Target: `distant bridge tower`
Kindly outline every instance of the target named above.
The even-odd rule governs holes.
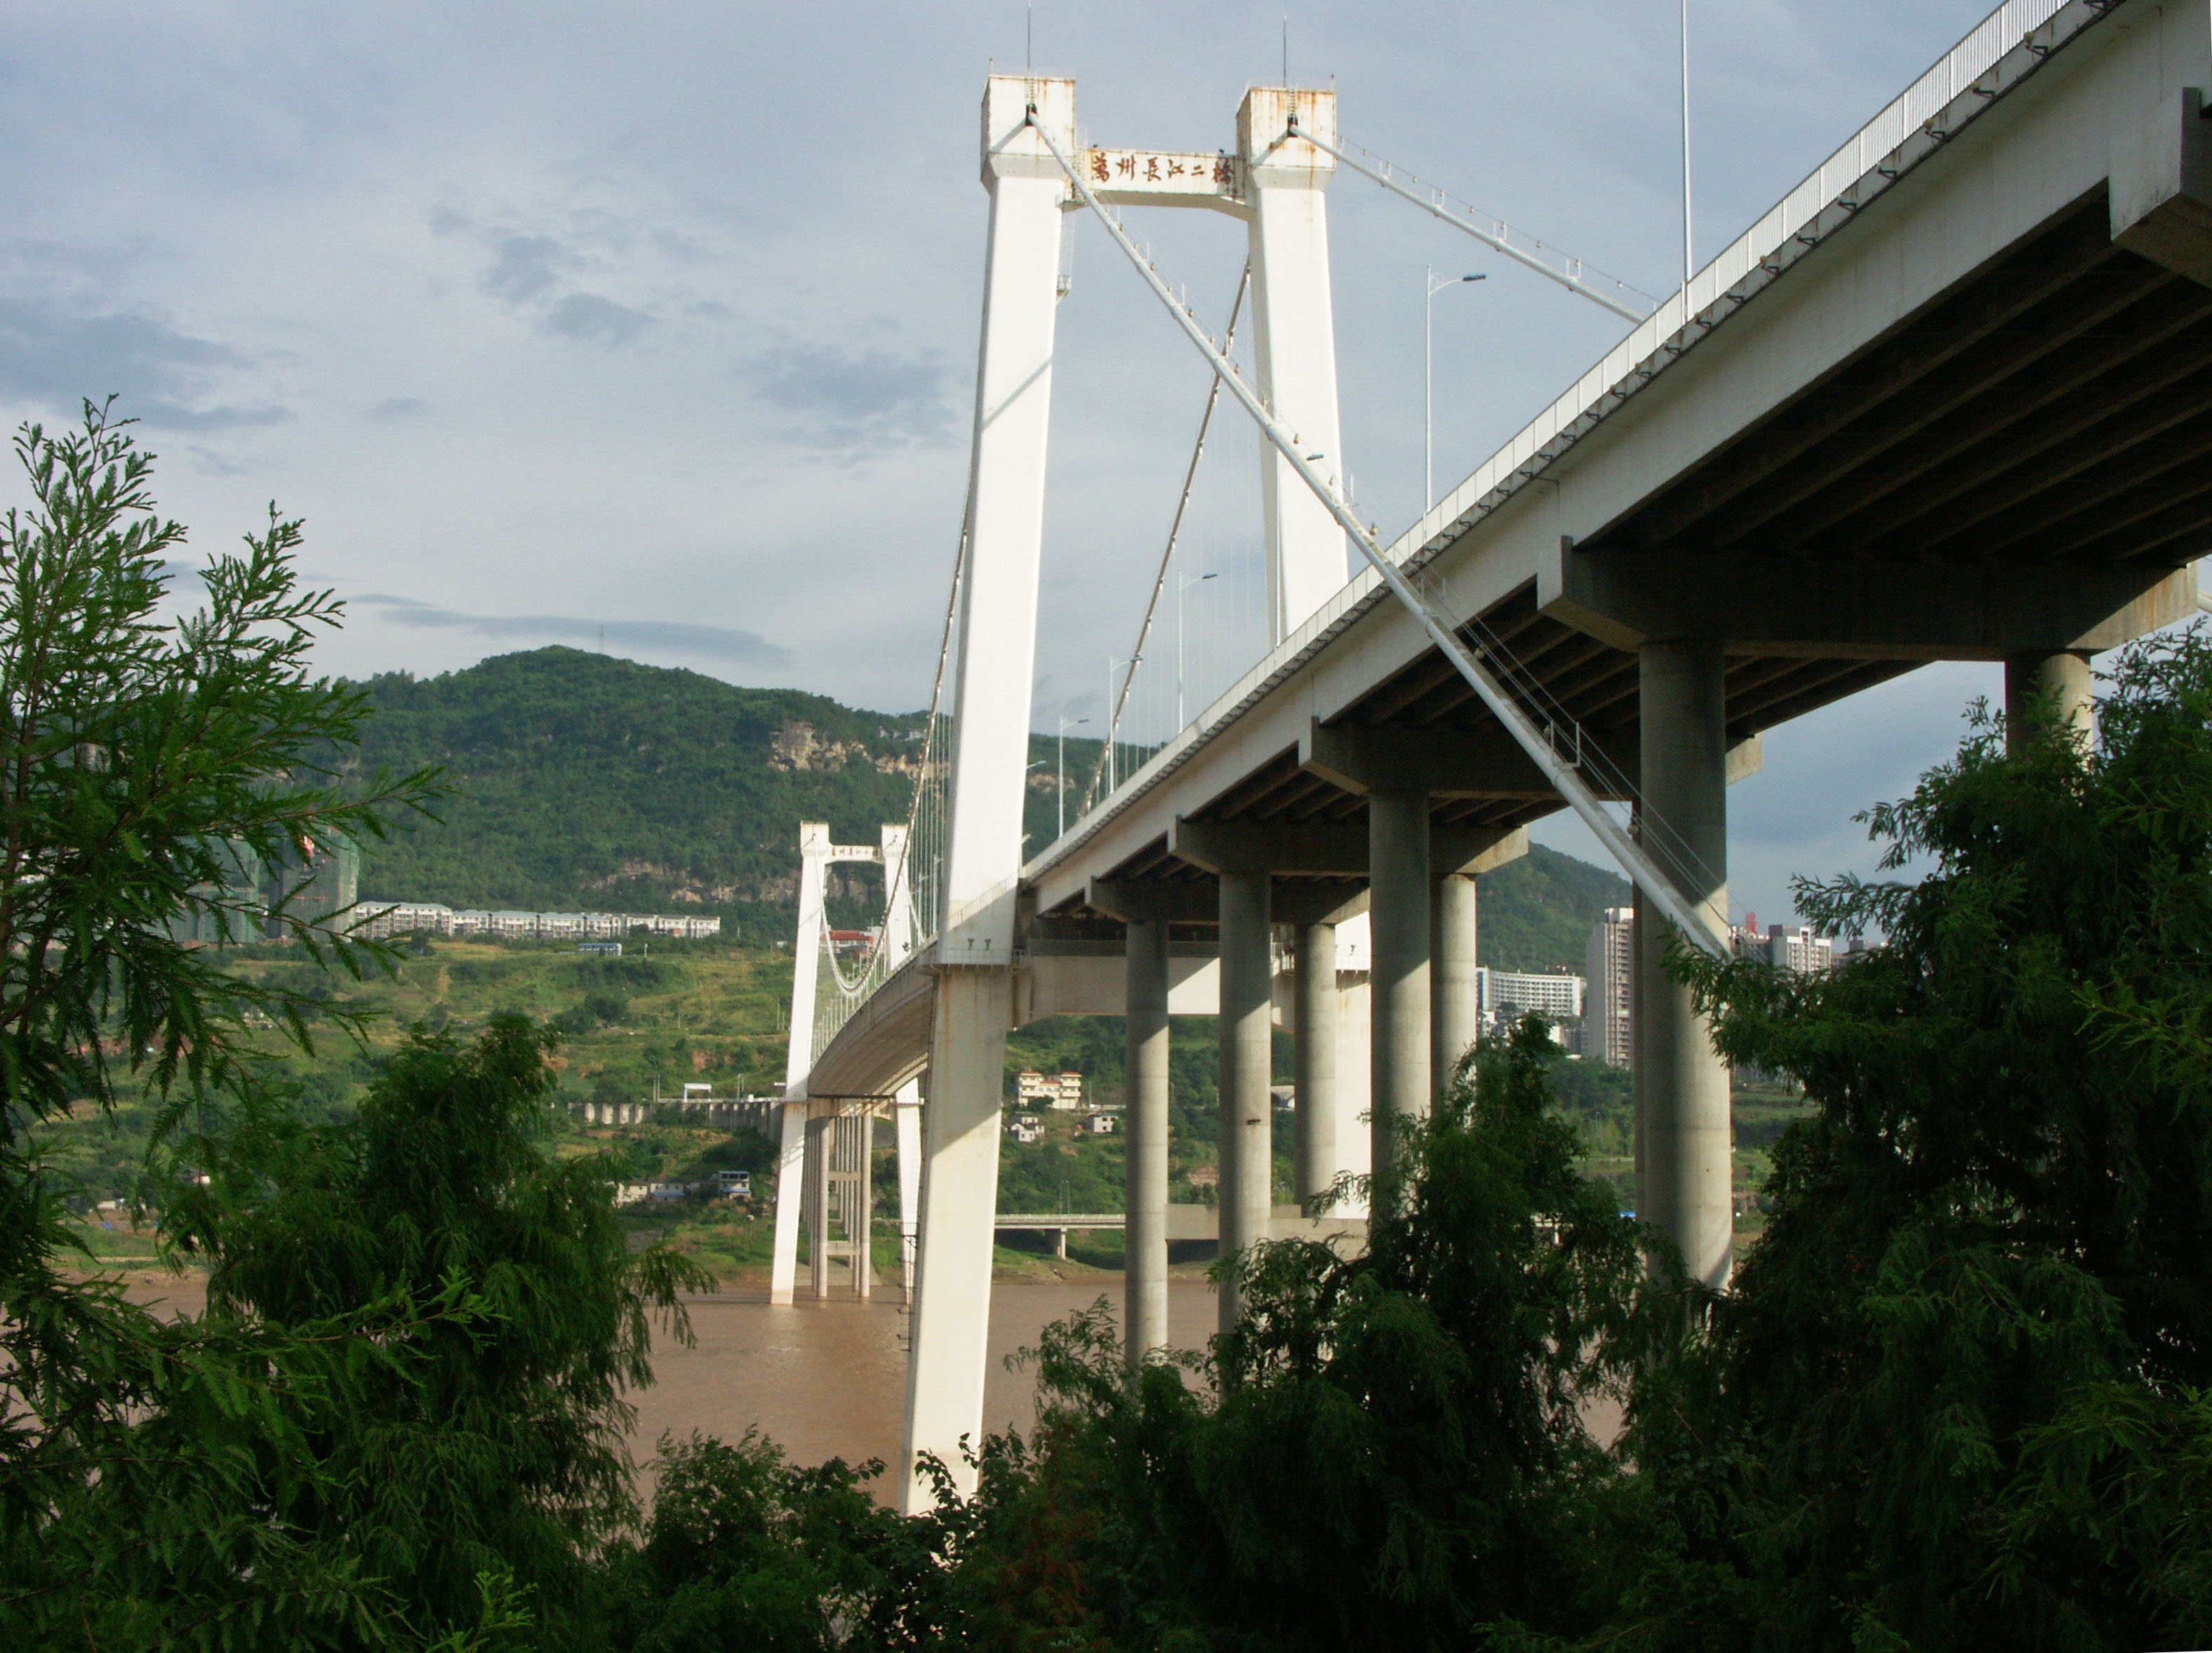
[[[787,1071],[781,1113],[770,1303],[788,1305],[795,1294],[798,1232],[803,1218],[809,1228],[811,1275],[815,1296],[827,1295],[832,1255],[848,1258],[857,1295],[869,1296],[871,1182],[869,1171],[874,1120],[886,1111],[885,1099],[812,1096],[809,1085],[817,1006],[825,990],[820,970],[828,937],[825,913],[829,866],[841,863],[878,863],[884,868],[886,904],[883,946],[892,966],[913,950],[912,901],[908,882],[907,827],[884,824],[878,846],[835,844],[827,823],[800,823],[801,873]],[[888,1103],[898,1151],[903,1287],[910,1301],[920,1161],[918,1086],[909,1081]]]

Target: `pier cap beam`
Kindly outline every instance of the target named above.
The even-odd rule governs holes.
[[[1848,562],[1764,556],[1744,553],[1687,554],[1669,550],[1662,559],[1628,551],[1583,551],[1568,544],[1539,575],[1540,611],[1621,649],[1636,649],[1648,640],[1699,637],[1721,641],[1730,651],[1826,659],[1999,660],[2023,654],[2110,648],[2195,613],[2194,570],[2108,565]]]
[[[1357,796],[1378,791],[1420,792],[1432,798],[1553,800],[1559,795],[1518,744],[1498,725],[1472,730],[1387,726],[1371,728],[1331,727],[1315,719],[1300,736],[1299,759],[1301,768]],[[1642,757],[1635,730],[1584,731],[1580,740],[1607,762],[1607,775],[1587,775],[1600,797],[1619,799],[1609,776],[1617,773],[1632,786],[1641,785]],[[1733,742],[1727,756],[1729,784],[1759,771],[1764,760],[1758,735],[1748,735]],[[1577,737],[1571,728],[1559,732],[1560,752],[1571,756]]]
[[[1217,924],[1218,917],[1218,896],[1214,886],[1201,881],[1147,884],[1135,881],[1092,878],[1086,881],[1084,904],[1093,910],[1125,923]]]

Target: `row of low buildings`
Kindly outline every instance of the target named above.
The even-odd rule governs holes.
[[[372,939],[418,933],[453,936],[587,940],[619,940],[635,932],[690,939],[720,935],[722,919],[716,915],[587,912],[542,912],[517,909],[456,909],[442,903],[404,901],[386,903],[372,901],[362,903],[369,915],[357,933]]]
[[[1582,1054],[1614,1066],[1627,1066],[1632,1059],[1632,1009],[1633,995],[1632,908],[1606,909],[1589,935],[1586,953],[1587,980]],[[1761,930],[1754,913],[1747,913],[1743,926],[1730,926],[1729,942],[1739,955],[1761,960],[1781,970],[1798,974],[1816,973],[1870,951],[1872,945],[1859,938],[1844,943],[1815,934],[1809,927],[1772,925]]]

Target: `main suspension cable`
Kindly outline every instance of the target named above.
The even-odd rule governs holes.
[[[1632,293],[1646,302],[1640,310],[1594,285],[1584,277],[1584,262],[1560,254],[1565,267],[1559,267],[1513,244],[1502,220],[1497,230],[1486,229],[1477,219],[1446,206],[1443,191],[1431,185],[1431,195],[1424,196],[1400,182],[1390,162],[1383,161],[1380,169],[1368,166],[1336,144],[1300,128],[1293,108],[1285,138],[1299,138],[1335,158],[1339,162],[1504,255],[1630,321],[1641,322],[1658,301],[1617,277],[1593,270],[1620,292]]]
[[[1049,151],[1084,204],[1095,212],[1129,261],[1193,343],[1206,356],[1219,383],[1243,405],[1272,444],[1350,536],[1366,561],[1574,811],[1606,847],[1638,888],[1692,945],[1717,958],[1729,957],[1723,927],[1717,933],[1692,902],[1616,820],[1576,769],[1563,761],[1520,703],[1479,663],[1446,619],[1386,554],[1331,483],[1323,479],[1228,358],[1139,250],[1123,226],[1108,212],[1031,110],[1026,124]]]

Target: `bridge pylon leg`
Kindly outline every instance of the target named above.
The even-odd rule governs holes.
[[[1005,1045],[1013,1012],[1012,965],[1031,711],[1062,205],[1071,197],[1066,177],[1041,134],[1050,130],[1063,155],[1074,147],[1075,85],[1066,79],[993,75],[986,84],[981,171],[991,200],[965,562],[961,587],[937,971],[917,1286],[912,1328],[901,1507],[911,1512],[932,1506],[935,1492],[915,1472],[918,1454],[935,1454],[964,1495],[976,1480],[960,1449],[981,1433]]]
[[[1637,1006],[1646,1025],[1637,1037],[1638,1056],[1648,1067],[1641,1090],[1643,1164],[1638,1200],[1639,1216],[1657,1225],[1680,1248],[1688,1275],[1717,1290],[1726,1285],[1732,1268],[1732,1130],[1729,1069],[1712,1048],[1708,1024],[1694,1008],[1689,989],[1667,978],[1662,963],[1673,928],[1640,902],[1637,929]],[[1641,765],[1645,842],[1677,867],[1679,886],[1717,927],[1724,925],[1727,905],[1725,659],[1718,641],[1649,641],[1640,649]]]
[[[797,1242],[804,1200],[805,1168],[809,1109],[803,1098],[796,1102],[787,1101],[781,1109],[774,1241],[771,1261],[770,1304],[792,1304],[795,1291]]]
[[[1371,1090],[1371,1164],[1378,1178],[1387,1174],[1392,1164],[1398,1121],[1425,1118],[1432,1098],[1431,1042],[1430,822],[1425,793],[1376,790],[1368,793],[1370,830]]]
[[[1252,205],[1249,232],[1255,315],[1253,344],[1261,391],[1325,475],[1343,478],[1325,191],[1336,167],[1333,157],[1300,138],[1285,138],[1294,112],[1300,130],[1333,141],[1335,134],[1335,94],[1325,88],[1255,88],[1248,91],[1238,116],[1238,135]],[[1347,571],[1345,536],[1334,519],[1280,454],[1262,444],[1261,507],[1267,556],[1270,642],[1293,632],[1344,583]]]
[[[1124,1331],[1127,1358],[1133,1367],[1168,1344],[1167,1246],[1166,1230],[1169,1158],[1170,1049],[1168,924],[1163,921],[1131,921],[1126,924],[1126,1196]]]
[[[930,1102],[923,1121],[927,1160],[920,1224],[920,1264],[913,1314],[905,1426],[908,1455],[901,1509],[911,1514],[934,1507],[934,1492],[915,1469],[918,1454],[934,1454],[963,1495],[973,1492],[976,1477],[962,1450],[980,1444],[986,1371],[1006,1043],[1012,1012],[1012,975],[1004,969],[943,969],[936,982]]]
[[[1218,1091],[1220,1250],[1224,1256],[1243,1252],[1267,1236],[1272,1208],[1272,969],[1271,880],[1267,872],[1224,872],[1218,875],[1219,927],[1219,1071]],[[1240,1293],[1225,1280],[1218,1296],[1219,1327],[1230,1330],[1241,1314]]]

